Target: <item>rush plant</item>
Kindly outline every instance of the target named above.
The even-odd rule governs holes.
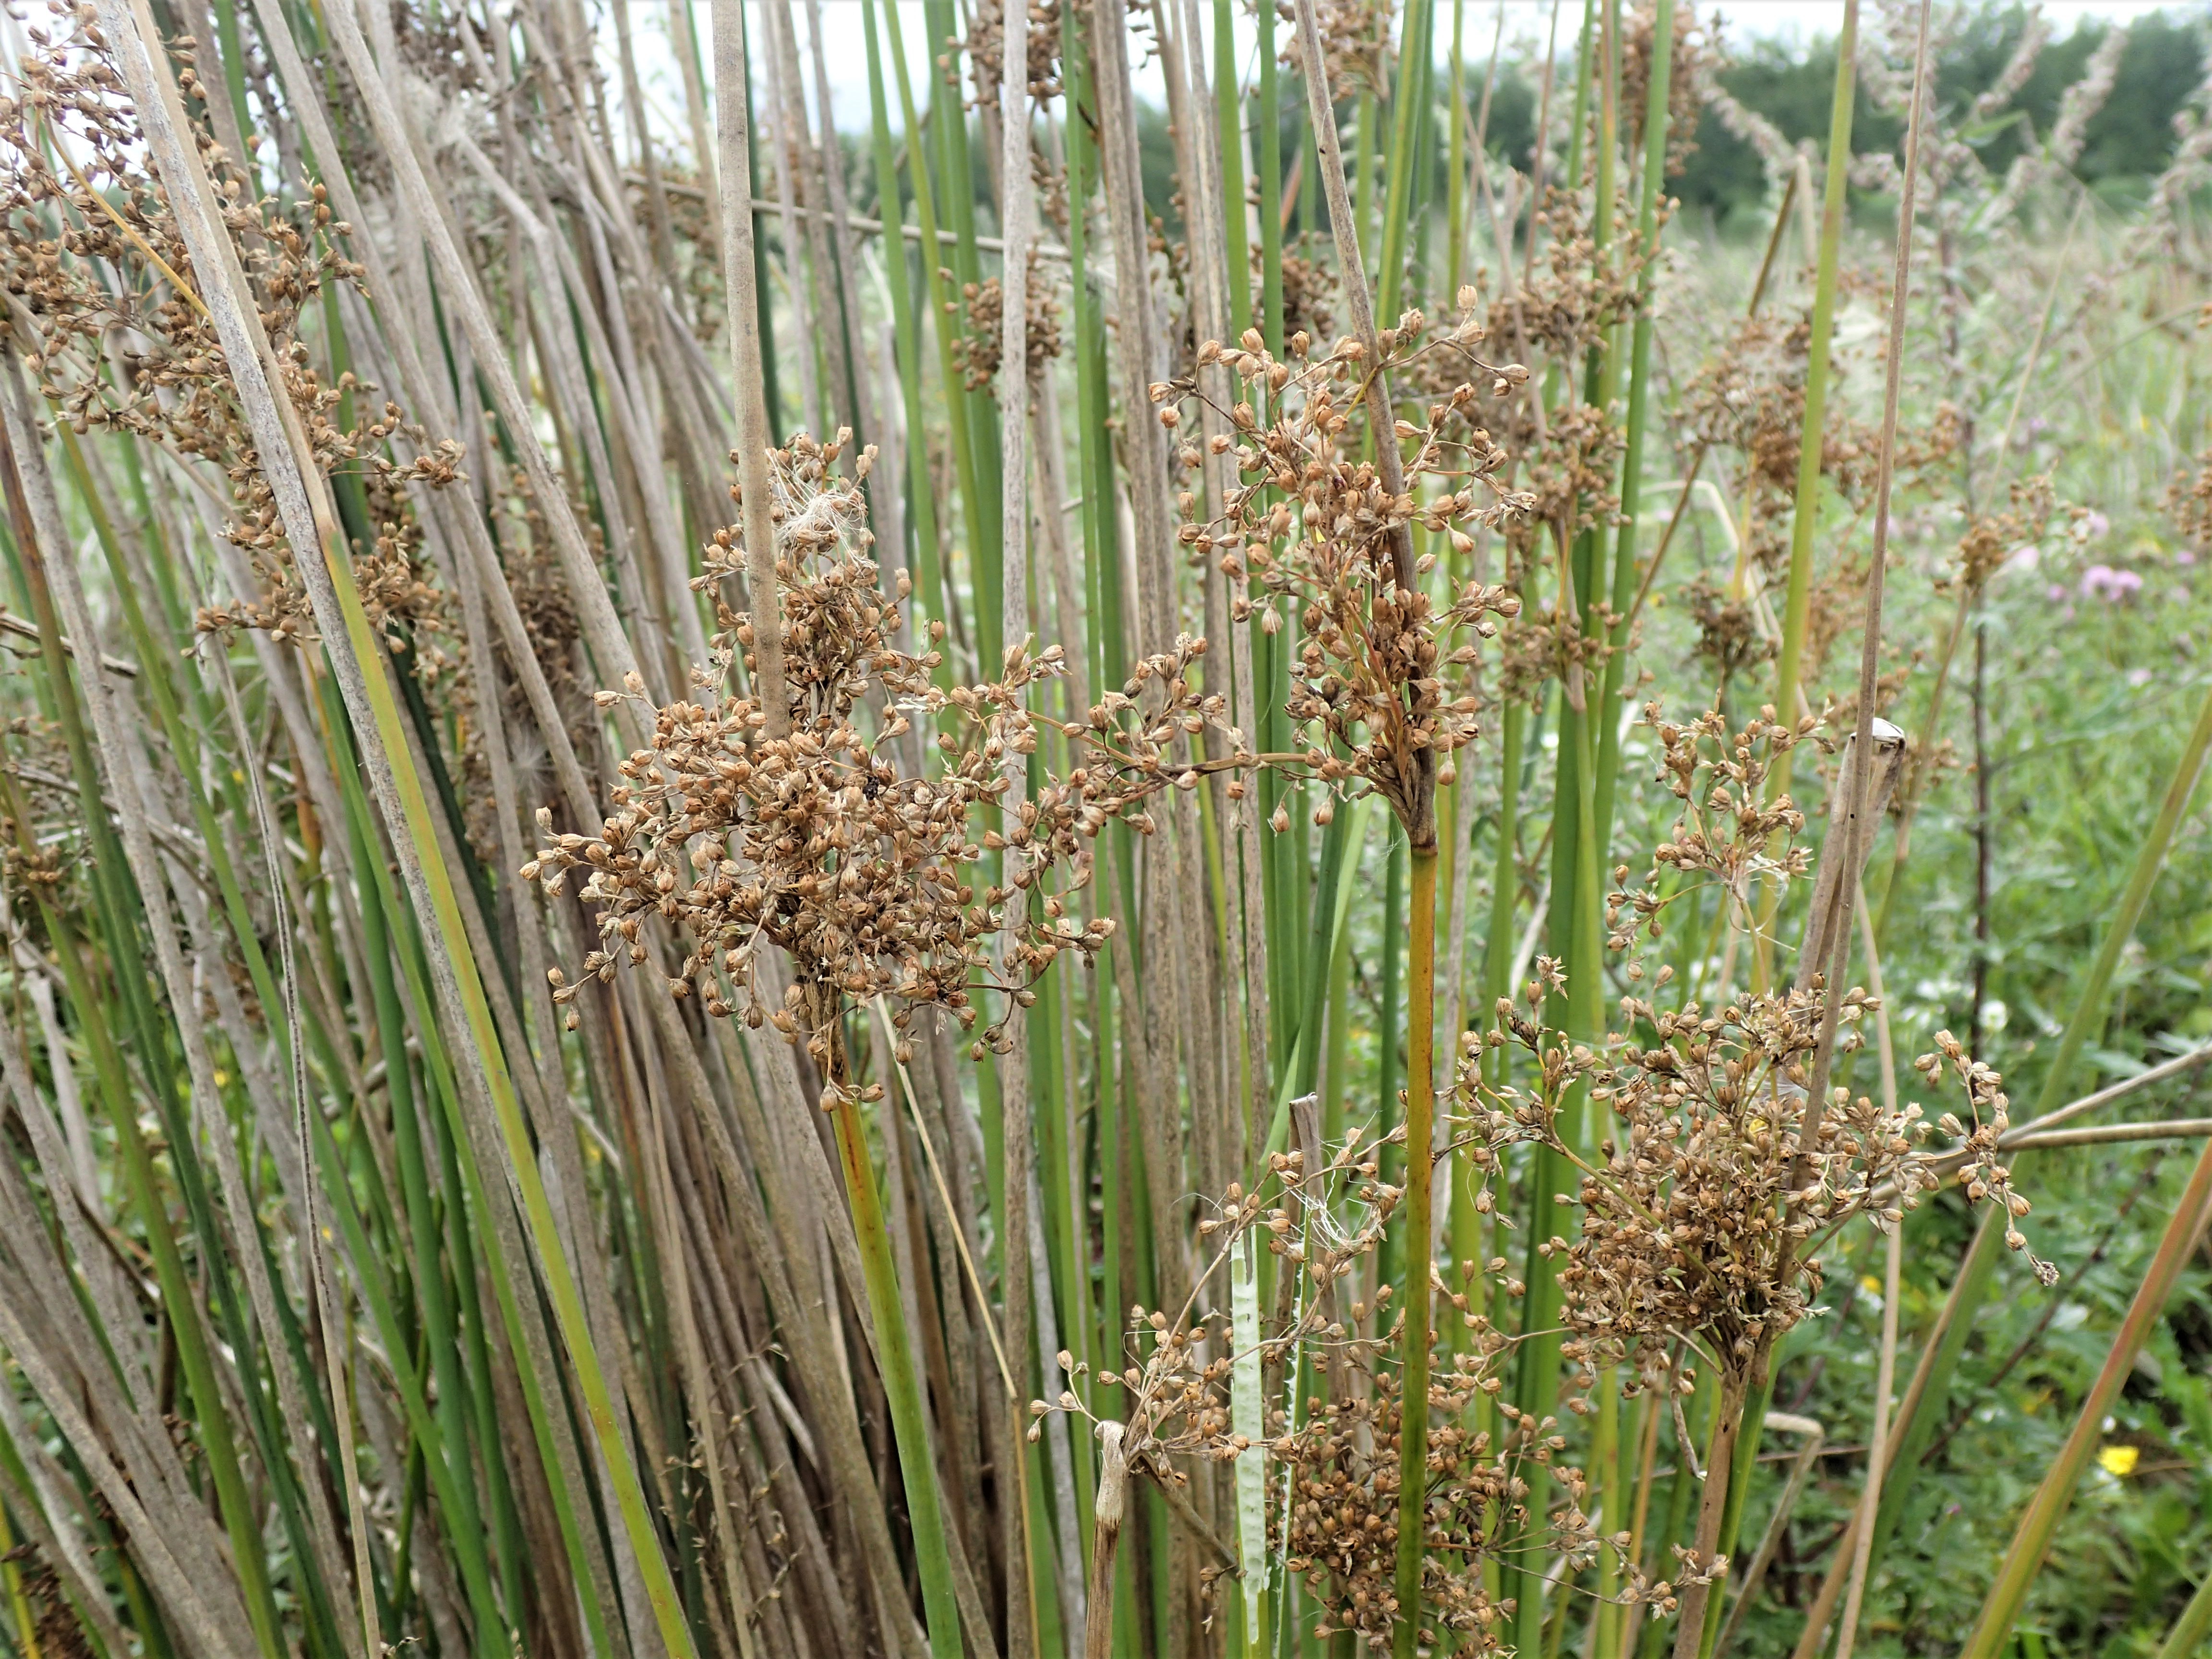
[[[536,1659],[1302,1659],[1436,1655],[2186,1651],[2208,1622],[2200,1270],[2208,1124],[2178,1105],[2210,1055],[2201,889],[2212,519],[2200,247],[2212,108],[2191,93],[2153,171],[2118,179],[2112,99],[2190,24],[2094,25],[2069,42],[2021,13],[1848,4],[1832,54],[1728,56],[1716,22],[1672,0],[1584,0],[1540,20],[1460,0],[400,3],[46,0],[9,25],[0,135],[0,1649],[30,1658]],[[1793,149],[1781,86],[1808,81],[1831,119]]]

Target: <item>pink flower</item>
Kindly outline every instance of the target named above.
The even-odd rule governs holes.
[[[2081,576],[2079,586],[2082,597],[2097,599],[2110,603],[2118,603],[2133,597],[2142,587],[2142,579],[2137,573],[2099,563],[2089,567]]]

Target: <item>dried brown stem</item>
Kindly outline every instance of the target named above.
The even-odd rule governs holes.
[[[787,737],[790,723],[774,531],[770,513],[772,487],[768,457],[772,441],[768,429],[754,259],[754,231],[748,186],[751,140],[742,0],[714,0],[713,16],[722,262],[738,422],[738,456],[756,679],[770,740]]]

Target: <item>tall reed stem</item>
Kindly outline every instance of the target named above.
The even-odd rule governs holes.
[[[1644,123],[1645,143],[1634,256],[1640,259],[1638,307],[1632,328],[1628,397],[1620,493],[1622,513],[1613,563],[1610,605],[1613,618],[1596,715],[1598,750],[1592,812],[1601,871],[1610,866],[1610,839],[1620,756],[1620,708],[1638,582],[1637,550],[1647,436],[1653,408],[1651,360],[1655,327],[1653,294],[1658,267],[1656,246],[1665,181],[1674,19],[1674,0],[1656,0],[1653,22]]]
[[[2208,1574],[2202,1581],[2161,1644],[2154,1659],[2190,1659],[2200,1652],[2208,1636],[2212,1636],[2212,1574]]]
[[[1753,1384],[1750,1366],[1743,1359],[1723,1359],[1698,1504],[1693,1560],[1683,1565],[1700,1574],[1713,1574],[1719,1556],[1729,1498],[1736,1468],[1746,1407]],[[1673,1659],[1699,1659],[1708,1644],[1707,1606],[1719,1600],[1713,1589],[1725,1592],[1725,1566],[1715,1578],[1690,1580],[1680,1591]]]
[[[878,1352],[915,1548],[932,1659],[962,1659],[963,1652],[939,1486],[927,1429],[925,1404],[882,1203],[860,1115],[858,1089],[846,1078],[842,1016],[835,994],[817,990],[816,1006],[832,1046],[832,1076],[824,1094],[832,1115],[835,1137],[870,1302],[878,1334]]]
[[[1407,1198],[1404,1263],[1405,1308],[1402,1330],[1401,1410],[1395,1580],[1400,1616],[1394,1630],[1395,1659],[1412,1659],[1419,1634],[1421,1575],[1425,1553],[1431,1297],[1430,1286],[1433,1206],[1434,1018],[1437,848],[1433,840],[1410,848],[1409,1022],[1406,1124]]]
[[[1403,825],[1413,861],[1415,919],[1410,951],[1415,1005],[1411,1024],[1407,1155],[1408,1180],[1402,1325],[1403,1361],[1396,1582],[1399,1607],[1393,1635],[1396,1659],[1412,1659],[1419,1636],[1423,1504],[1428,1446],[1428,1347],[1431,1326],[1431,1127],[1437,827],[1435,810],[1437,763],[1432,748],[1416,750]],[[1394,499],[1406,492],[1388,382],[1340,155],[1314,0],[1298,0],[1297,13],[1308,101],[1346,300],[1369,365],[1365,400],[1382,485]],[[1410,533],[1402,525],[1391,532],[1391,580],[1401,592],[1417,591]]]
[[[1850,1659],[1871,1564],[1873,1536],[1887,1461],[1898,1337],[1903,1251],[1902,1221],[1890,1226],[1884,1242],[1882,1332],[1877,1363],[1865,1478],[1856,1518],[1856,1537],[1837,1659]],[[1878,1055],[1881,1069],[1880,1085],[1884,1110],[1893,1113],[1897,1108],[1894,1054],[1875,927],[1862,896],[1857,915],[1861,947],[1867,952],[1869,983],[1877,1001]]]
[[[1817,533],[1832,342],[1847,197],[1855,101],[1858,0],[1845,0],[1833,85],[1813,307],[1811,313],[1788,580],[1777,678],[1776,717],[1786,723],[1794,721],[1809,617],[1815,537]],[[1787,757],[1775,773],[1772,789],[1778,793],[1789,787]]]
[[[750,605],[754,616],[756,669],[759,698],[767,715],[766,735],[777,740],[789,732],[789,708],[785,678],[768,454],[771,441],[762,386],[763,343],[756,301],[753,216],[750,200],[750,152],[749,84],[742,11],[738,0],[715,0],[712,11],[723,268],[738,425],[738,457]]]

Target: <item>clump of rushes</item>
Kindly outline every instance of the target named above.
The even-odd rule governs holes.
[[[111,46],[88,30],[59,47],[34,26],[15,94],[0,100],[0,286],[11,297],[12,330],[40,392],[74,434],[127,434],[216,464],[233,481],[225,535],[246,553],[263,591],[258,596],[204,612],[202,625],[258,627],[282,638],[314,635],[312,611],[210,313],[182,275],[191,263],[173,209],[143,163],[147,135],[128,100]],[[340,248],[351,227],[335,216],[322,184],[290,203],[246,198],[234,178],[224,222],[262,290],[260,314],[315,461],[325,475],[356,474],[377,523],[362,525],[354,546],[356,580],[376,624],[436,623],[441,598],[421,578],[404,489],[415,483],[441,488],[460,479],[463,446],[451,438],[433,441],[390,401],[341,425],[360,387],[350,371],[327,378],[314,367],[301,329],[339,286],[362,287],[367,271]],[[382,453],[385,442],[404,428],[422,453],[403,464]],[[204,131],[198,142],[210,170],[222,153]],[[141,292],[143,283],[166,278],[166,293]]]
[[[1457,325],[1431,341],[1419,309],[1378,332],[1363,290],[1352,293],[1356,332],[1316,361],[1304,334],[1291,337],[1287,361],[1274,357],[1257,330],[1247,330],[1234,349],[1202,342],[1196,368],[1226,367],[1238,399],[1214,410],[1229,428],[1179,447],[1178,460],[1194,474],[1212,454],[1233,457],[1238,483],[1222,491],[1220,515],[1183,525],[1179,540],[1237,584],[1237,622],[1259,613],[1263,633],[1279,633],[1287,610],[1300,629],[1285,711],[1310,733],[1298,763],[1333,787],[1315,811],[1326,824],[1347,784],[1382,797],[1406,830],[1412,882],[1408,957],[1411,998],[1406,1109],[1405,1323],[1401,1333],[1395,1571],[1390,1597],[1372,1609],[1401,1655],[1410,1655],[1428,1599],[1424,1492],[1445,1473],[1431,1437],[1431,1255],[1437,784],[1442,761],[1476,738],[1480,700],[1456,684],[1498,617],[1518,614],[1519,599],[1504,586],[1468,581],[1441,607],[1430,595],[1438,555],[1413,550],[1416,526],[1462,555],[1473,551],[1472,527],[1496,528],[1530,504],[1498,477],[1508,457],[1474,417],[1483,393],[1503,400],[1528,380],[1525,367],[1484,362],[1474,288],[1461,290]],[[1389,391],[1391,374],[1433,356],[1465,375],[1417,422],[1397,417]],[[1166,428],[1178,428],[1182,398],[1206,397],[1195,374],[1150,388]],[[1278,805],[1272,828],[1288,831],[1288,807]],[[1258,583],[1261,599],[1243,598],[1247,576]],[[1340,169],[1329,187],[1341,197]]]
[[[769,457],[775,594],[746,613],[720,602],[712,659],[692,674],[702,699],[653,707],[639,678],[596,696],[605,708],[629,698],[652,708],[651,741],[623,761],[599,833],[553,836],[550,811],[538,818],[546,845],[520,872],[555,896],[578,867],[600,938],[578,982],[550,968],[556,1002],[571,1005],[585,985],[654,959],[648,924],[672,929],[686,951],[665,991],[805,1045],[833,1122],[883,1366],[933,1648],[955,1651],[954,1568],[928,1441],[925,1401],[860,1108],[884,1097],[884,1084],[854,1078],[843,1028],[849,1006],[889,999],[900,1065],[913,1059],[915,1011],[940,1008],[973,1029],[977,982],[1005,992],[1004,1014],[971,1043],[973,1058],[1012,1049],[1014,1009],[1035,1005],[1034,983],[1062,952],[1091,957],[1112,934],[1111,919],[1070,915],[1066,897],[1091,874],[1091,842],[1111,818],[1150,834],[1145,799],[1170,787],[1195,788],[1200,773],[1169,757],[1176,739],[1225,722],[1224,699],[1200,693],[1189,675],[1203,641],[1146,659],[1081,722],[1051,722],[1027,708],[1030,688],[1062,672],[1061,647],[1009,649],[999,681],[946,690],[933,681],[942,654],[901,648],[909,586],[902,570],[887,595],[873,558],[864,486],[876,451],[862,450],[848,477],[835,470],[851,434],[824,446],[802,434]],[[1086,762],[1005,810],[1013,780],[1051,723]],[[721,529],[707,548],[700,589],[757,568],[738,528]],[[781,951],[792,975],[779,999],[763,987],[763,943]],[[782,708],[762,706],[759,663],[779,659]],[[976,879],[987,852],[1006,852],[1004,884]],[[921,730],[933,731],[942,764],[931,775],[920,766]],[[756,690],[727,690],[743,664]],[[1231,765],[1243,760],[1243,741],[1230,730]]]
[[[2038,1324],[2026,1235],[2110,1293],[2142,1220],[2094,1203],[2128,1169],[2073,1161],[2069,1229],[2026,1220],[2019,1149],[2201,1139],[2202,1120],[2072,1123],[2203,1063],[2199,1048],[2109,1089],[2116,1056],[2191,1044],[2187,906],[2151,906],[2163,866],[2197,878],[2188,811],[2212,740],[2195,659],[2212,532],[2198,296],[2151,260],[2212,153],[2199,120],[2138,212],[2077,176],[2085,127],[2152,38],[2113,29],[2004,178],[1965,139],[2063,67],[2031,27],[2001,70],[1933,42],[1956,111],[1901,169],[1853,121],[1856,78],[1908,124],[1905,6],[1838,42],[1826,169],[1717,88],[1711,32],[1673,0],[1566,4],[1533,57],[1498,29],[1485,72],[1460,1],[1269,0],[1241,31],[1232,1],[936,0],[870,48],[874,167],[853,177],[814,0],[721,1],[671,33],[682,108],[645,96],[665,15],[606,7],[44,0],[0,106],[0,1615],[15,1650],[102,1655],[900,1654],[1086,1656],[1492,1652],[1714,1659],[1736,1632],[1814,1651],[1833,1624],[1957,1604],[1990,1570],[1899,1527],[1936,1470],[1986,1530],[2015,1490],[2027,1372],[2073,1419],[1966,1645],[1995,1655],[2033,1594],[2061,1644],[2150,1647],[2185,1595],[2137,1573],[2125,1616],[2054,1528],[2110,1442],[2144,1454],[2099,1496],[2124,1521],[2173,1486],[2141,1369],[2212,1182],[2203,1161],[2093,1383]],[[1679,232],[1674,176],[1710,102],[1771,169],[1766,253]],[[1932,1181],[1957,1179],[1982,1222],[1948,1301],[1862,1367],[1866,1251],[1939,1297]],[[1881,714],[1884,788],[1811,811],[1805,747]],[[1917,283],[1848,213],[1851,181],[1931,198]],[[1868,1474],[1840,1549],[1797,1506],[1831,1508],[1869,1417]],[[2024,1135],[2004,1097],[2021,1075],[2073,1127]],[[1759,1455],[1762,1423],[1810,1446],[1784,1483]],[[1972,736],[1973,831],[1942,799]],[[2142,844],[2111,894],[2081,849]],[[1971,624],[1990,672],[1945,697]],[[1837,1558],[1798,1634],[1802,1569]]]

